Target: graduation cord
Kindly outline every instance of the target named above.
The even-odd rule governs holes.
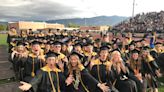
[[[50,71],[48,71],[48,73],[51,84],[53,91],[54,92],[56,92],[56,90],[54,86],[54,84],[52,80],[52,77]],[[60,92],[59,79],[58,72],[56,70],[57,82],[57,86],[58,88],[57,87],[58,92]]]
[[[100,68],[98,63],[97,67],[98,79],[101,84],[102,82],[100,76]]]
[[[89,91],[85,85],[84,84],[81,78],[81,72],[80,74],[80,78],[79,78],[82,85],[86,92],[90,92]]]
[[[34,69],[34,57],[32,57],[32,71],[31,76],[34,77],[35,76]]]
[[[58,92],[60,92],[59,78],[58,73],[56,70],[57,82]]]
[[[56,92],[56,90],[54,86],[54,84],[52,80],[52,77],[50,71],[48,71],[48,73],[51,84],[53,91],[54,92]]]

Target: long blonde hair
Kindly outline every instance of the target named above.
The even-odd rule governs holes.
[[[76,57],[78,60],[76,68],[76,73],[79,73],[80,72],[80,68],[78,66],[81,64],[80,59],[78,56],[79,55],[70,55],[69,59],[68,68],[68,73],[73,74],[73,67],[71,63],[71,59],[70,61],[71,56],[76,56]]]

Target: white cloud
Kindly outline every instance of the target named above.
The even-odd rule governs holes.
[[[110,16],[112,15],[127,16],[131,16],[132,14],[132,8],[133,0],[0,0],[0,17],[4,19],[0,19],[2,20],[31,20],[35,19],[39,20],[56,19],[67,18],[80,17],[84,18],[85,17],[90,17],[104,15]],[[136,1],[135,8],[135,14],[141,13],[144,12],[159,11],[164,10],[164,4],[163,6],[164,0],[134,0]]]

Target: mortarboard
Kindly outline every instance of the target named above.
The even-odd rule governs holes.
[[[55,53],[51,51],[47,52],[49,53],[46,53],[46,58],[51,57],[58,57],[59,54]]]
[[[103,50],[109,50],[110,49],[107,45],[105,46],[100,47],[100,51]]]
[[[34,41],[30,44],[35,45],[40,45],[42,43],[38,41]]]
[[[135,49],[131,51],[132,55],[134,53],[138,53],[139,55],[140,51]]]
[[[52,43],[54,44],[52,45],[62,45],[62,42],[58,41],[56,41]]]
[[[70,55],[70,56],[73,55],[77,55],[80,59],[84,57],[84,55],[79,53],[75,51],[73,51]]]

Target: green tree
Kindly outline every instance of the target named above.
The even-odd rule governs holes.
[[[73,23],[68,23],[68,27],[76,28],[81,27],[77,24]]]
[[[0,31],[5,30],[7,30],[7,25],[1,24],[0,25]]]

